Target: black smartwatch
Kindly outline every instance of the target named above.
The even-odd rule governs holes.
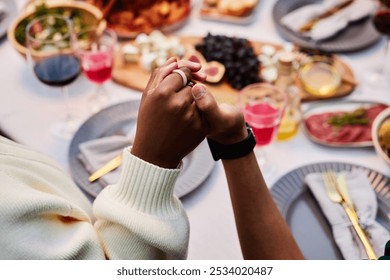
[[[212,154],[214,160],[217,161],[220,159],[235,159],[240,158],[248,154],[253,150],[256,145],[256,141],[251,127],[246,123],[247,133],[248,131],[248,136],[243,140],[237,143],[231,144],[222,144],[207,138],[208,144]]]

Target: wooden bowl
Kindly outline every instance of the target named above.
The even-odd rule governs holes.
[[[49,9],[54,8],[62,8],[66,11],[80,10],[83,14],[82,18],[83,24],[88,25],[97,25],[102,19],[103,15],[101,11],[96,7],[90,4],[85,2],[75,1],[69,1],[63,0],[61,1],[47,1],[46,5]],[[27,54],[27,47],[19,42],[17,40],[15,34],[16,28],[21,24],[23,20],[27,19],[32,16],[35,12],[35,6],[34,2],[25,7],[25,8],[22,12],[10,25],[8,29],[7,36],[9,41],[14,48],[25,58]]]

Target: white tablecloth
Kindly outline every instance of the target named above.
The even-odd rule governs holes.
[[[59,90],[47,87],[38,81],[27,66],[26,62],[11,46],[8,41],[3,40],[0,45],[0,128],[16,141],[49,155],[67,168],[67,157],[69,142],[53,137],[49,131],[50,124],[63,116],[64,110],[62,97]],[[191,228],[189,251],[189,259],[242,259],[225,177],[221,164],[218,163],[209,178],[194,192],[183,198],[183,202],[189,217]],[[269,187],[281,176],[291,170],[303,165],[320,161],[341,161],[364,165],[390,176],[390,167],[375,153],[374,149],[337,149],[320,146],[311,142],[301,130],[297,136],[290,141],[273,143],[269,150],[269,154],[277,169],[276,175],[268,180]],[[179,35],[189,35],[204,36],[209,31],[215,34],[222,34],[275,43],[284,43],[274,27],[271,10],[275,0],[262,0],[254,22],[246,26],[204,21],[199,18],[197,1],[195,1],[193,13],[185,26],[175,33]],[[368,49],[343,56],[353,70],[360,81],[368,69],[380,60],[384,45],[382,41]],[[93,94],[94,88],[84,77],[80,78],[70,86],[70,96],[73,109],[86,119],[90,115],[87,102],[90,95]],[[360,84],[352,95],[345,99],[350,100],[366,100],[390,102],[390,89],[381,91]],[[120,100],[140,98],[140,93],[109,82],[106,88]],[[18,0],[19,8],[24,1]]]

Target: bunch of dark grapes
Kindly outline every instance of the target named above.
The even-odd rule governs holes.
[[[259,74],[260,64],[254,51],[249,41],[245,39],[220,35],[213,35],[209,33],[204,37],[203,42],[196,45],[195,48],[204,56],[207,61],[217,61],[223,64],[226,67],[225,76],[226,81],[235,89],[241,89],[247,85],[255,83],[260,81]]]
[[[386,7],[390,7],[390,0],[380,0],[380,2],[384,4]]]

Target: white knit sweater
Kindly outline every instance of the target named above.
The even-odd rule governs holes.
[[[173,194],[173,188],[180,171],[160,168],[135,157],[125,149],[122,175],[118,184],[106,187],[98,196],[92,206],[67,174],[56,163],[44,156],[0,136],[0,259],[166,259],[184,259],[187,253],[189,230],[188,219],[180,202]]]

